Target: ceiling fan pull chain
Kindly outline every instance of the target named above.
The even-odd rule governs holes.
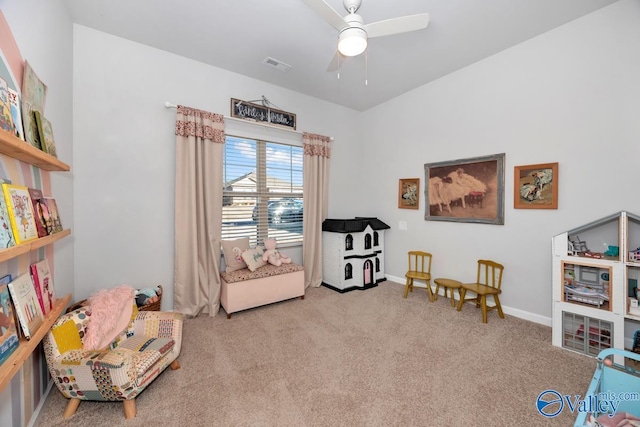
[[[368,84],[368,51],[365,51],[365,86],[369,85]]]

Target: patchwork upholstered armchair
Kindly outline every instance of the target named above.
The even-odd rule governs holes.
[[[129,419],[136,416],[135,399],[167,366],[177,370],[180,366],[177,360],[181,347],[183,317],[181,313],[169,312],[129,310],[130,321],[128,326],[105,348],[94,350],[83,349],[92,314],[90,306],[84,306],[59,317],[43,340],[46,360],[50,372],[58,388],[66,398],[70,399],[64,413],[65,418],[72,417],[82,400],[103,401],[123,401],[125,417]]]

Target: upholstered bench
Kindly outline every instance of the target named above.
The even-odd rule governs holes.
[[[227,318],[231,318],[231,314],[236,312],[298,297],[304,299],[305,288],[304,283],[304,268],[300,265],[291,263],[278,266],[267,264],[252,272],[247,268],[230,272],[221,272],[221,294],[220,298],[221,304],[227,314]]]

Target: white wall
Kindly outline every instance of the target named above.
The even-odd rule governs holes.
[[[56,275],[62,274],[59,264],[76,244],[75,297],[84,298],[97,289],[125,283],[137,286],[160,282],[170,288],[173,277],[173,124],[176,111],[163,108],[165,100],[228,115],[229,98],[254,99],[263,94],[279,106],[298,115],[299,129],[334,136],[331,171],[330,218],[375,215],[392,226],[386,237],[386,271],[390,276],[403,277],[407,249],[424,248],[434,252],[434,273],[463,279],[473,274],[477,257],[492,257],[506,264],[504,305],[546,318],[551,314],[550,236],[622,209],[640,213],[639,201],[630,196],[639,150],[634,138],[638,133],[637,107],[639,59],[638,1],[625,0],[422,87],[363,114],[319,100],[83,27],[74,26],[74,58],[62,49],[55,31],[45,45],[33,36],[33,28],[11,23],[37,2],[0,2],[26,57],[37,61],[34,66],[51,88],[46,113],[52,116],[61,157],[72,165],[72,174],[54,174],[54,191],[65,202],[61,208],[66,223],[72,222],[73,236],[56,244]],[[397,209],[397,178],[423,176],[423,163],[492,154],[506,152],[506,210],[504,226],[423,221],[423,212]],[[560,162],[560,202],[558,211],[512,210],[513,165]],[[34,17],[44,32],[53,21],[63,29],[69,18],[56,9]],[[69,62],[73,61],[74,145],[70,154],[69,103]],[[399,220],[408,220],[409,231],[397,231]],[[74,197],[64,193],[74,179]],[[170,308],[172,301],[165,301],[162,308]]]
[[[174,252],[174,198],[175,110],[164,108],[165,101],[228,115],[230,98],[257,99],[264,95],[280,108],[297,114],[298,130],[334,136],[330,186],[337,188],[347,179],[354,142],[358,141],[357,112],[217,68],[87,28],[74,25],[74,160],[75,197],[78,202],[75,219],[76,269],[76,297],[81,298],[90,295],[94,290],[127,284],[137,287],[163,284],[168,298],[163,298],[163,309],[172,309]]]
[[[551,236],[622,210],[640,213],[640,199],[637,195],[637,178],[640,167],[640,109],[640,1],[624,0],[417,89],[364,113],[362,119],[363,141],[375,150],[363,150],[362,171],[370,196],[350,210],[350,214],[377,216],[392,227],[386,234],[386,271],[389,276],[404,277],[407,250],[420,249],[434,253],[433,270],[434,275],[466,280],[474,279],[477,258],[491,258],[506,265],[502,301],[508,312],[550,324],[551,308]],[[396,208],[398,178],[421,177],[421,193],[424,186],[424,164],[434,162],[488,155],[506,152],[505,185],[505,226],[424,220],[424,192],[421,196],[419,212]],[[559,210],[513,210],[513,166],[559,162]],[[350,199],[350,194],[335,195],[339,188],[331,188],[332,194],[344,203]],[[398,231],[398,221],[408,221],[408,231]]]

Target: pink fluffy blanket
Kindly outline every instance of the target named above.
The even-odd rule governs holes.
[[[97,350],[105,348],[120,335],[128,325],[131,319],[133,309],[135,290],[127,285],[123,285],[115,288],[98,291],[88,298],[91,315],[88,321],[86,333],[83,339],[83,350]]]

